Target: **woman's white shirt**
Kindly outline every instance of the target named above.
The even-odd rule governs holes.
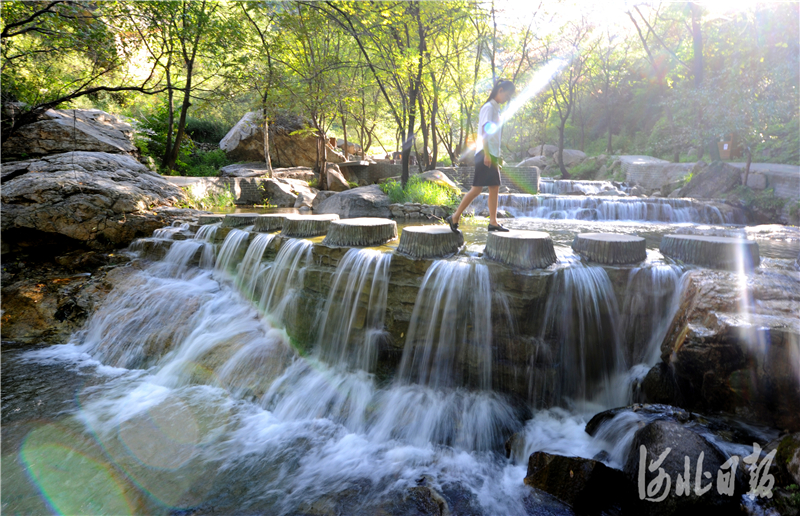
[[[479,134],[478,151],[483,148],[483,141],[487,141],[489,151],[492,156],[499,157],[500,153],[501,133],[499,104],[493,99],[483,105],[480,111],[479,118]]]

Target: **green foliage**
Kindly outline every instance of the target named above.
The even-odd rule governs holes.
[[[770,188],[765,190],[757,191],[743,185],[739,185],[725,196],[729,199],[737,199],[741,201],[745,207],[765,212],[779,213],[787,203],[787,199],[781,198],[774,195],[774,190]]]
[[[454,191],[438,184],[420,179],[418,176],[411,176],[408,181],[404,190],[401,183],[393,180],[380,184],[382,191],[388,195],[392,203],[415,203],[444,206],[457,206],[460,201],[460,196],[456,195]]]
[[[198,118],[189,116],[186,121],[186,133],[190,136],[193,141],[198,142],[211,143],[218,144],[232,127],[223,122]]]
[[[569,169],[569,174],[576,179],[587,180],[595,179],[597,173],[603,164],[596,161],[598,160],[589,159]]]
[[[188,200],[185,202],[178,203],[178,207],[195,209],[200,210],[210,210],[220,208],[231,207],[235,205],[235,196],[233,192],[229,187],[220,192],[207,192],[205,196],[199,197],[195,196],[191,187],[182,187],[186,193]]]

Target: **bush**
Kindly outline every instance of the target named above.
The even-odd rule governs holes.
[[[403,189],[401,183],[396,181],[388,181],[380,185],[381,190],[388,195],[392,203],[415,203],[444,206],[457,206],[460,201],[460,195],[457,195],[453,190],[435,183],[423,180],[416,176],[411,176],[408,181],[405,189]]]
[[[737,199],[741,201],[746,208],[760,211],[777,213],[781,211],[787,202],[787,199],[781,198],[774,195],[774,190],[770,188],[761,191],[757,191],[742,185],[738,185],[730,192],[725,197],[729,199]]]
[[[231,128],[228,125],[222,122],[217,121],[205,120],[193,117],[187,117],[186,124],[185,132],[196,142],[212,143],[216,144],[220,142]]]
[[[569,174],[576,179],[587,180],[591,180],[595,178],[597,172],[603,164],[593,159],[588,159],[583,162],[575,166],[568,170]]]
[[[179,207],[201,210],[209,210],[217,208],[231,207],[235,205],[235,196],[230,187],[219,193],[207,193],[202,197],[196,196],[192,188],[190,186],[181,188],[187,193],[188,202],[178,203]]]

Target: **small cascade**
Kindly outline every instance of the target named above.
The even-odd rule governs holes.
[[[679,287],[682,271],[677,265],[657,264],[655,265],[635,268],[630,271],[620,318],[620,333],[625,343],[627,360],[631,364],[643,363],[652,366],[658,359],[660,352],[660,346],[677,307],[680,291]]]
[[[172,226],[168,226],[163,228],[157,229],[153,232],[152,238],[161,239],[173,239],[176,234],[189,230],[189,223],[179,223],[177,220]]]
[[[488,266],[463,260],[448,261],[439,259],[428,268],[415,302],[398,375],[399,381],[407,383],[415,383],[436,388],[468,386],[486,390],[491,389],[492,337],[491,306],[492,294]]]
[[[626,370],[624,356],[617,332],[618,324],[618,309],[615,295],[610,281],[604,269],[596,266],[584,266],[576,264],[558,271],[548,296],[540,338],[552,346],[551,354],[556,362],[559,373],[552,388],[552,400],[559,405],[566,398],[574,400],[590,400],[598,390],[610,398],[612,392],[611,378],[616,373]],[[549,397],[542,392],[533,392],[532,399],[537,402],[544,401]],[[613,405],[614,400],[599,400],[607,406]],[[542,383],[533,378],[530,385],[539,385],[542,390]]]
[[[539,192],[543,194],[550,194],[561,195],[577,193],[581,193],[585,195],[595,195],[610,191],[624,192],[626,193],[631,189],[623,184],[618,187],[609,181],[556,180],[548,181],[541,180],[539,184]]]
[[[267,246],[271,243],[275,236],[274,234],[264,233],[259,233],[254,237],[247,250],[242,261],[238,266],[238,272],[236,278],[236,282],[243,294],[248,298],[253,298],[255,291],[257,282],[266,266],[262,263],[263,256]]]
[[[304,239],[289,239],[280,249],[272,265],[264,272],[259,307],[263,312],[271,315],[278,321],[284,321],[287,316],[291,317],[295,306],[296,294],[303,285],[303,276],[305,269],[311,262],[312,243]]]
[[[327,299],[316,326],[318,330],[317,346],[321,358],[331,365],[341,365],[370,372],[374,371],[377,358],[378,345],[385,336],[384,321],[386,309],[391,254],[369,249],[354,249],[347,250],[337,267]]]
[[[216,269],[220,271],[225,271],[232,274],[235,266],[242,257],[243,247],[250,235],[248,232],[237,229],[231,229],[225,239],[219,252],[216,264]]]
[[[498,207],[509,212],[516,217],[526,217],[546,219],[565,219],[614,221],[619,220],[651,222],[692,223],[732,223],[737,221],[725,218],[717,207],[703,205],[690,199],[636,198],[621,197],[532,195],[524,194],[505,194],[499,196]],[[488,196],[480,195],[470,206],[476,213],[487,209]],[[731,212],[731,216],[736,218],[736,212]]]
[[[214,224],[207,224],[200,227],[196,233],[195,239],[203,242],[203,248],[200,260],[200,267],[206,269],[213,268],[216,260],[216,257],[213,242],[217,232],[221,224],[219,222]]]

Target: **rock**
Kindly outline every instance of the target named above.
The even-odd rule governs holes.
[[[646,240],[638,236],[606,233],[583,233],[575,236],[572,245],[573,250],[587,260],[608,265],[637,263],[646,260]]]
[[[687,156],[689,159],[693,159],[697,158],[698,154],[698,150],[696,148],[690,147],[687,152]]]
[[[671,382],[661,393],[676,393],[670,403],[691,410],[733,413],[746,420],[796,432],[800,430],[800,331],[797,309],[800,302],[800,273],[792,271],[765,271],[742,276],[736,273],[710,270],[693,270],[684,277],[679,307],[661,345],[661,360],[667,367],[660,372]],[[645,383],[645,392],[650,398],[652,389]]]
[[[684,512],[696,514],[711,510],[715,514],[721,514],[725,511],[735,512],[739,502],[738,496],[720,494],[717,489],[717,475],[720,470],[731,472],[730,468],[721,469],[727,458],[700,435],[677,422],[668,420],[656,420],[636,431],[624,468],[625,475],[638,489],[645,513],[652,515],[672,515]],[[703,474],[699,475],[699,483],[704,492],[697,493],[696,474],[701,453],[703,455],[702,468]],[[659,490],[655,477],[662,471],[671,478],[669,484],[664,480]],[[685,457],[689,460],[689,477],[679,485],[678,475],[685,476]],[[659,465],[650,472],[651,467],[669,447],[670,451]],[[644,447],[644,466],[641,459],[641,447]],[[654,487],[651,492],[648,488],[652,482]],[[740,495],[741,491],[737,489],[736,494]],[[661,500],[662,495],[666,495],[665,499]],[[668,488],[668,493],[663,492]]]
[[[577,457],[568,457],[539,451],[532,454],[529,458],[525,484],[553,495],[571,506],[579,513],[603,513],[610,511],[632,510],[636,504],[634,487],[622,471],[613,469],[598,461]]]
[[[275,178],[265,180],[261,184],[264,189],[266,197],[272,205],[279,207],[293,207],[297,201],[297,194],[295,193],[291,183],[286,180]]]
[[[342,192],[350,189],[350,187],[346,180],[340,171],[338,166],[334,164],[329,164],[327,170],[327,175],[328,189],[335,192]]]
[[[255,219],[253,231],[260,232],[269,232],[278,230],[282,228],[286,216],[282,214],[264,214],[259,216]]]
[[[542,156],[537,156],[528,158],[520,162],[516,165],[518,168],[529,167],[534,167],[543,168],[547,166],[548,164],[547,160]]]
[[[456,195],[460,195],[461,191],[459,187],[443,172],[438,170],[433,170],[412,176],[422,180],[437,184],[453,191]]]
[[[748,176],[747,185],[750,188],[756,190],[763,190],[767,188],[768,184],[767,175],[761,174],[751,172]],[[743,183],[744,179],[744,175],[742,172],[741,178]]]
[[[299,166],[310,167],[316,166],[317,140],[316,136],[302,136],[289,134],[307,126],[309,122],[302,117],[280,116],[270,122],[270,156],[273,167],[295,167]],[[254,161],[264,161],[263,123],[259,123],[260,113],[256,112],[247,112],[220,142],[220,146],[231,159]],[[339,163],[345,161],[344,156],[336,151],[330,144],[326,144],[326,161],[332,163]]]
[[[225,217],[222,215],[204,214],[199,216],[198,221],[198,225],[204,225],[217,223],[221,223]]]
[[[299,238],[312,237],[322,235],[326,233],[330,225],[331,221],[338,220],[338,216],[334,214],[328,214],[324,215],[287,215],[283,221],[282,235],[288,237]]]
[[[2,145],[2,157],[4,161],[26,158],[26,159],[59,153],[78,151],[117,153],[132,155],[139,152],[132,140],[133,131],[131,125],[104,111],[95,109],[58,110],[50,109],[44,113],[41,120],[22,126],[7,140]]]
[[[681,198],[686,196],[683,193],[683,189],[681,188],[677,188],[671,192],[666,196],[669,198]]]
[[[325,200],[332,196],[338,193],[328,190],[326,191],[319,191],[314,198],[312,202],[312,206],[311,206],[313,210],[317,210],[318,206]]]
[[[638,185],[637,185],[632,188],[631,189],[629,193],[632,196],[647,196],[648,194],[647,190],[646,190],[642,187]]]
[[[586,159],[586,154],[582,151],[570,149],[563,149],[563,156],[564,164],[566,167],[570,167],[580,163]],[[558,163],[558,153],[557,152],[553,155],[553,159],[557,165]]]
[[[516,267],[526,269],[545,268],[556,262],[556,256],[550,235],[544,232],[514,230],[507,232],[493,232],[488,234],[484,253],[490,259]]]
[[[426,225],[424,226],[408,226],[403,229],[397,251],[416,259],[442,257],[455,254],[464,242],[461,231],[453,232],[447,225]]]
[[[543,145],[536,146],[528,149],[528,155],[532,157],[539,156],[544,156],[548,158],[552,157],[558,150],[558,147],[554,145],[545,144]]]
[[[707,167],[693,174],[691,181],[683,187],[682,194],[685,197],[700,198],[718,198],[723,194],[730,191],[741,184],[741,172],[738,168],[720,161],[712,163]]]
[[[171,208],[172,203],[187,198],[184,192],[128,155],[78,151],[47,156],[40,159],[5,163],[2,168],[2,228],[4,239],[18,240],[25,237],[24,233],[33,230],[45,233],[62,235],[81,242],[97,250],[126,246],[135,238],[151,235],[154,230],[167,225],[179,217],[187,218],[196,211]],[[7,231],[16,231],[13,236]]]
[[[356,154],[361,152],[362,150],[361,146],[351,141],[348,141],[347,154]],[[344,143],[344,138],[337,138],[337,148],[343,149]]]
[[[273,168],[273,177],[278,178],[302,180],[308,183],[316,179],[318,175],[309,167],[288,167],[284,168]]]
[[[680,180],[676,180],[665,184],[661,187],[660,192],[662,196],[666,197],[671,195],[674,191],[679,190],[684,186],[684,182],[681,178]]]
[[[240,163],[228,165],[220,169],[219,174],[222,177],[268,177],[269,173],[266,163],[262,162],[250,162],[246,163]]]
[[[306,208],[311,209],[315,198],[317,194],[303,192],[299,193],[295,202],[294,208]]]
[[[372,246],[384,244],[397,238],[397,226],[395,222],[388,219],[368,217],[332,221],[322,244],[330,246]]]
[[[390,203],[388,195],[383,192],[377,184],[363,187],[358,187],[333,195],[319,203],[313,210],[317,213],[327,214],[332,213],[338,214],[342,218],[372,217],[387,218],[391,215],[389,207]]]
[[[222,227],[227,227],[236,228],[249,226],[254,224],[259,215],[255,213],[236,213],[234,214],[227,214],[224,218],[222,225]]]
[[[692,264],[713,268],[735,271],[741,270],[750,271],[759,266],[760,260],[758,245],[754,240],[700,235],[673,235],[663,235],[659,250],[665,255]]]
[[[775,460],[783,477],[783,485],[794,484],[800,485],[800,432],[795,434],[786,436],[782,438],[778,446]]]

